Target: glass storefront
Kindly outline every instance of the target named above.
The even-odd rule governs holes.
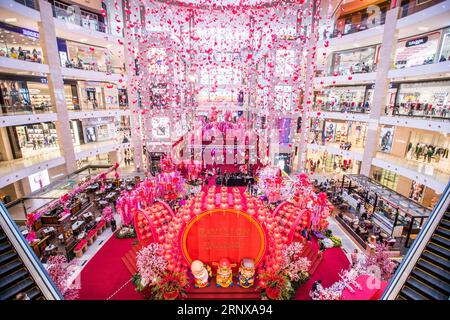
[[[62,66],[68,68],[75,68],[79,69],[109,73],[116,73],[120,72],[120,67],[113,65],[113,58],[111,52],[105,48],[59,39],[58,44],[61,61]]]
[[[31,62],[39,63],[43,63],[43,56],[39,38],[39,33],[35,31],[15,26],[0,22],[0,56]]]
[[[315,100],[314,109],[317,110],[329,111],[350,112],[368,112],[370,108],[369,102],[365,103],[364,98],[365,98],[366,86],[352,86],[348,87],[342,87],[326,88],[321,91],[318,91],[315,96]]]
[[[115,118],[90,118],[86,119],[83,119],[82,122],[84,130],[84,140],[88,143],[98,142],[103,141],[112,140],[116,139],[116,127]]]
[[[448,61],[450,61],[450,28],[447,28],[443,30],[442,41],[441,48],[439,54],[439,62]]]
[[[325,120],[317,118],[312,118],[311,120],[309,138],[309,143],[325,145],[327,143],[336,143],[341,149],[348,150],[352,150],[352,147],[360,148],[364,147],[365,139],[367,132],[367,123],[354,121]]]
[[[0,74],[0,96],[1,114],[7,115],[8,114],[35,113],[49,112],[52,111],[50,93],[46,78],[24,77],[18,77],[7,75],[2,77]]]
[[[441,30],[410,38],[400,40],[397,45],[397,49],[395,59],[395,68],[399,69],[429,64],[434,63],[441,37]]]
[[[365,73],[374,72],[376,69],[376,56],[378,52],[378,46],[372,46],[370,47],[356,49],[337,52],[333,52],[332,60],[330,68],[330,75],[350,75],[360,73]]]
[[[350,1],[347,5],[346,3],[340,5],[340,12],[341,12],[336,21],[334,29],[330,36],[331,37],[337,37],[369,29],[381,25],[385,23],[386,13],[390,6],[390,1],[387,1],[379,3],[376,1],[369,2],[365,1],[362,3],[363,8],[357,8],[362,6],[354,2]]]
[[[332,176],[336,176],[340,175],[344,173],[353,174],[358,174],[360,169],[361,164],[360,161],[353,160],[342,156],[314,150],[308,150],[306,163],[306,168],[310,174],[324,174]]]
[[[106,24],[104,23],[102,15],[84,10],[77,5],[69,5],[59,1],[50,1],[53,2],[53,9],[54,15],[57,19],[74,24],[78,25],[91,30],[102,32],[107,32]]]
[[[420,116],[433,117],[439,117],[446,118],[450,117],[450,102],[449,98],[450,92],[450,81],[430,81],[432,82],[410,83],[404,83],[399,85],[398,92],[395,105],[385,112],[395,115]]]

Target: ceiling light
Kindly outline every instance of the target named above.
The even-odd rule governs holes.
[[[88,40],[85,38],[80,39],[81,42],[86,42]]]
[[[15,22],[17,22],[17,18],[6,18],[4,21],[8,23]]]
[[[420,31],[428,31],[429,29],[429,27],[419,26],[417,29]]]

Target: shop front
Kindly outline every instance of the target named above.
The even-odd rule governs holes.
[[[50,92],[47,81],[47,78],[40,77],[20,76],[5,74],[0,74],[0,102],[2,114],[38,113],[49,112],[53,110],[51,103]]]
[[[344,86],[340,87],[326,88],[315,93],[314,110],[342,112],[369,112],[371,101],[369,100],[365,100],[366,96],[370,99],[373,95],[365,94],[369,90],[373,90],[372,85],[364,86]]]
[[[82,120],[82,124],[84,129],[84,141],[87,143],[91,143],[117,139],[116,138],[116,127],[115,123],[114,118],[89,118]]]
[[[416,83],[402,83],[398,84],[398,90],[393,104],[390,105],[389,109],[386,107],[386,113],[396,116],[424,117],[439,118],[450,118],[450,80],[445,80],[441,81],[431,81]]]
[[[371,46],[369,47],[361,48],[336,52],[333,53],[330,68],[330,75],[349,75],[361,73],[367,73],[376,71],[377,58],[378,56],[380,46]]]
[[[11,126],[5,128],[9,145],[10,146],[3,146],[11,151],[6,154],[11,154],[13,159],[27,158],[41,154],[44,152],[49,152],[59,150],[55,123],[51,122],[46,123],[38,123],[21,126]],[[3,160],[11,160],[6,158],[2,156]]]
[[[362,1],[358,2],[354,1],[350,1],[340,5],[340,12],[335,24],[331,37],[337,37],[369,29],[381,25],[385,23],[386,13],[390,7],[390,1]]]
[[[55,1],[51,0],[50,2],[53,6],[53,12],[55,17],[60,20],[81,26],[88,29],[101,32],[107,32],[107,28],[102,15],[94,11],[89,11],[77,5],[65,3],[61,1]],[[85,6],[91,2],[86,0],[84,3]],[[98,4],[98,1],[94,2]],[[102,8],[98,8],[99,11]]]
[[[399,69],[435,63],[439,61],[439,50],[441,42],[442,30],[438,30],[432,32],[400,40],[397,44],[397,48],[395,58],[395,68]]]
[[[305,166],[311,175],[312,174],[330,176],[336,178],[340,176],[344,173],[354,174],[358,174],[360,170],[361,162],[356,160],[337,155],[315,150],[308,150],[307,154],[307,158]]]
[[[57,41],[60,58],[62,66],[68,68],[75,68],[85,70],[109,73],[115,73],[119,72],[119,66],[113,66],[113,58],[111,52],[106,48],[70,41],[58,38]]]
[[[6,57],[30,62],[43,63],[43,58],[42,49],[40,45],[39,34],[37,31],[15,26],[0,21],[0,57]]]

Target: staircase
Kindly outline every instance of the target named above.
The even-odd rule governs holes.
[[[447,208],[438,225],[413,269],[399,293],[396,300],[448,300],[450,296],[450,265],[449,261],[450,257],[450,210]]]
[[[136,244],[138,245],[135,245],[121,258],[125,265],[128,270],[130,271],[131,275],[135,275],[137,272],[137,264],[136,259],[138,251],[143,247],[141,244]]]
[[[26,293],[30,300],[43,300],[45,299],[41,291],[22,262],[20,258],[0,226],[0,300],[13,300],[18,293]]]

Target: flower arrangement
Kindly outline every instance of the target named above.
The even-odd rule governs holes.
[[[68,263],[65,257],[61,255],[57,255],[55,256],[50,256],[47,261],[46,268],[48,273],[50,277],[56,285],[63,296],[65,300],[74,300],[78,298],[79,294],[80,287],[75,286],[71,278],[74,272],[75,264],[71,263]]]
[[[342,246],[342,241],[340,237],[334,235],[329,238],[333,243],[334,245],[334,247],[338,247]]]
[[[140,281],[142,288],[150,284],[155,284],[161,278],[164,273],[167,266],[167,262],[163,256],[163,250],[162,245],[156,243],[152,243],[146,247],[142,248],[137,254],[137,266],[140,277]]]
[[[113,209],[109,206],[107,207],[105,207],[102,211],[102,217],[105,221],[109,222],[113,220],[114,218]]]
[[[304,257],[300,257],[303,250],[303,244],[298,242],[294,242],[289,245],[282,251],[283,261],[281,268],[286,276],[287,275],[291,282],[294,282],[296,286],[306,281],[309,277],[308,271],[311,264],[308,258]]]
[[[362,291],[362,288],[360,284],[355,281],[358,277],[366,272],[364,268],[360,266],[357,266],[349,270],[341,271],[339,274],[340,280],[336,282],[328,288],[321,288],[311,296],[313,300],[339,300],[341,297],[344,290],[347,289],[354,294],[356,288]]]
[[[369,254],[366,258],[363,264],[363,267],[369,270],[375,271],[375,269],[383,281],[389,281],[393,274],[395,269],[395,263],[391,259],[389,252],[389,250],[386,245],[381,244],[377,244],[374,253]]]
[[[171,272],[164,272],[159,282],[156,283],[152,288],[152,292],[154,300],[174,300],[178,298],[183,298],[186,296],[185,291],[188,286],[188,281],[186,276],[184,273],[178,272],[173,273]]]
[[[115,233],[116,237],[117,238],[121,239],[126,238],[136,238],[137,236],[135,231],[134,228],[130,227],[123,227],[120,229]]]
[[[295,291],[287,275],[286,275],[281,272],[275,272],[266,272],[259,275],[259,286],[262,290],[262,299],[281,300],[287,300],[291,299],[294,295]]]

